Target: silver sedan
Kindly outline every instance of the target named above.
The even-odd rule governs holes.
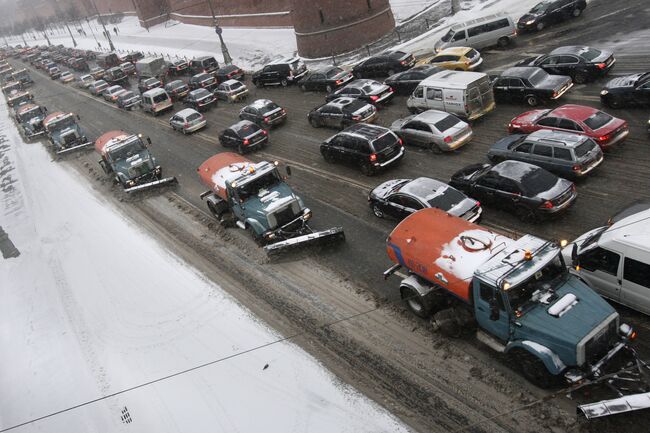
[[[473,134],[470,125],[453,115],[442,111],[434,110],[428,110],[417,115],[413,115],[394,121],[390,129],[403,139],[406,144],[419,146],[430,148],[434,153],[438,153],[455,150],[462,146],[471,140]]]

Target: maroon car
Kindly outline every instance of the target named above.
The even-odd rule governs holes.
[[[555,130],[582,134],[590,137],[604,150],[624,140],[629,132],[628,125],[626,121],[614,117],[600,110],[587,106],[568,104],[552,110],[545,109],[528,111],[512,119],[508,126],[509,133],[522,133],[527,134],[542,129]]]

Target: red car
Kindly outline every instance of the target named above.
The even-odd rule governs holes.
[[[531,133],[540,129],[556,130],[582,134],[591,138],[604,150],[615,144],[623,141],[629,133],[628,125],[626,121],[614,117],[600,110],[586,106],[567,104],[552,110],[545,109],[528,111],[512,119],[508,126],[509,133]]]

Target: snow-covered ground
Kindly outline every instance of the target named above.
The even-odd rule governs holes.
[[[336,378],[305,352],[290,342],[277,342],[283,337],[264,325],[218,287],[153,240],[88,185],[88,181],[62,162],[53,162],[41,143],[23,143],[3,105],[0,111],[0,223],[20,252],[20,257],[2,260],[0,271],[0,431],[42,417],[46,417],[13,430],[19,432],[236,432],[295,433],[314,432],[398,432],[407,430],[396,418]]]
[[[398,24],[405,21],[433,5],[443,2],[448,4],[448,0],[389,0],[390,5],[396,22]]]

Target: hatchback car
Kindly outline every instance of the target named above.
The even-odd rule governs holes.
[[[217,87],[214,93],[217,98],[233,103],[247,98],[249,92],[247,87],[242,82],[235,80],[231,79],[221,83]]]
[[[259,99],[241,109],[238,117],[243,120],[248,120],[266,128],[276,126],[285,122],[287,118],[287,111],[272,101],[267,99]]]
[[[646,72],[614,78],[607,83],[600,93],[600,99],[603,104],[613,108],[618,108],[630,106],[650,106],[650,72]]]
[[[169,74],[177,76],[186,74],[189,70],[189,63],[183,59],[179,59],[172,62],[170,67],[169,68]]]
[[[194,74],[205,73],[211,73],[215,71],[219,68],[219,64],[215,58],[211,56],[200,56],[202,57],[197,57],[191,60],[189,65],[190,73]]]
[[[376,118],[377,112],[376,108],[372,105],[356,98],[340,97],[324,104],[311,110],[308,115],[308,121],[315,128],[324,126],[341,129],[345,128],[355,123],[365,122],[370,123]]]
[[[212,91],[217,87],[217,82],[212,74],[204,73],[200,73],[191,77],[188,83],[190,89],[195,90],[193,89],[203,88]]]
[[[121,86],[117,85],[113,85],[105,89],[102,93],[102,95],[106,101],[111,102],[116,102],[120,94],[121,94],[127,91]]]
[[[487,154],[488,158],[491,162],[496,163],[506,160],[516,160],[530,163],[543,168],[565,178],[578,178],[586,175],[602,163],[604,158],[602,150],[591,138],[581,135],[557,131],[545,130],[539,130],[527,135],[511,135],[497,141],[489,150]]]
[[[268,143],[268,132],[256,124],[247,120],[242,120],[226,129],[219,134],[219,140],[221,145],[225,147],[237,148],[238,152],[242,154],[252,149],[260,149],[265,147]]]
[[[570,181],[559,177],[540,167],[524,162],[507,160],[493,166],[489,164],[474,164],[461,169],[452,176],[450,185],[479,200],[481,204],[514,211],[515,215],[523,221],[536,221],[541,218],[560,213],[568,208],[575,200],[577,196],[575,185]]]
[[[459,148],[471,140],[473,133],[470,125],[453,115],[442,111],[434,110],[428,110],[419,114],[408,116],[404,118],[396,120],[390,127],[403,141],[406,144],[418,146],[430,149],[435,153],[440,153],[454,150]]]
[[[179,101],[184,99],[188,94],[190,90],[188,85],[181,80],[175,80],[165,84],[164,88],[169,94],[173,101]]]
[[[626,121],[614,117],[595,108],[578,105],[567,104],[552,110],[531,110],[512,119],[508,126],[509,133],[530,133],[540,129],[558,130],[568,132],[582,134],[590,137],[604,150],[625,140],[629,132],[628,125]]]
[[[364,175],[370,176],[381,170],[397,164],[403,157],[405,152],[401,139],[390,130],[380,126],[360,123],[355,124],[331,137],[321,144],[320,151],[325,161],[330,163],[341,162],[358,167]]]
[[[51,79],[54,80],[59,79],[62,73],[60,69],[58,67],[54,66],[55,67],[51,67],[48,69],[48,73]]]
[[[135,75],[136,73],[136,69],[134,64],[130,62],[125,62],[119,65],[119,66],[126,75]]]
[[[132,91],[126,91],[120,94],[117,99],[116,103],[118,107],[127,110],[131,110],[134,106],[139,105],[141,101],[141,96]]]
[[[347,97],[360,99],[375,105],[389,102],[393,98],[394,94],[393,89],[389,86],[370,79],[361,79],[353,81],[347,85],[331,93],[326,96],[326,101],[330,101],[344,96]]]
[[[462,218],[474,223],[481,217],[482,209],[479,202],[469,198],[464,194],[456,189],[440,181],[425,177],[414,179],[397,179],[384,182],[372,190],[368,197],[370,207],[375,216],[381,218],[389,216],[400,220],[421,209],[428,208],[437,208],[445,211],[452,215]]]
[[[300,88],[304,91],[325,91],[329,93],[335,89],[346,84],[353,79],[353,74],[335,66],[331,66],[311,72],[300,81]]]
[[[102,80],[97,80],[92,83],[88,88],[89,91],[92,95],[97,96],[101,95],[109,86],[109,85],[106,81]]]
[[[240,81],[244,81],[245,75],[244,71],[240,67],[230,64],[232,65],[226,65],[218,69],[214,74],[215,78],[216,78],[218,83],[222,83],[226,81],[231,79]]]
[[[481,66],[483,59],[478,51],[469,47],[449,47],[436,54],[422,58],[416,63],[419,65],[424,65],[428,64],[445,69],[450,69],[460,71],[472,71],[476,70]]]
[[[353,67],[352,72],[356,78],[362,78],[394,75],[395,73],[409,69],[415,65],[415,60],[414,55],[400,51],[394,51],[372,56]]]
[[[74,81],[75,77],[74,76],[71,72],[67,71],[63,71],[59,79],[60,79],[61,82],[65,83],[69,83],[73,81]]]
[[[194,132],[205,127],[207,123],[207,121],[204,115],[195,110],[190,108],[186,108],[176,113],[170,118],[169,123],[173,130],[180,131],[184,134],[186,134]]]
[[[84,75],[80,75],[77,79],[76,85],[81,88],[84,89],[88,88],[95,80],[92,75],[88,74]]]
[[[516,64],[515,66],[534,66],[543,68],[548,74],[570,76],[575,83],[582,84],[604,76],[613,68],[616,61],[611,52],[585,46],[563,46],[552,51],[548,54],[526,59]]]
[[[418,65],[406,71],[390,76],[383,82],[392,88],[396,94],[410,96],[420,83],[421,81],[438,72],[442,71],[442,69],[436,66],[430,65]]]
[[[139,80],[138,85],[138,89],[141,94],[142,94],[150,90],[157,88],[162,87],[162,83],[159,79],[152,77],[148,77],[150,78],[143,78]]]
[[[506,70],[497,78],[493,82],[493,90],[496,101],[519,102],[525,102],[531,106],[537,106],[539,103],[558,99],[573,86],[571,78],[567,76],[557,75],[550,75],[542,69],[537,67],[511,67]]]
[[[196,89],[189,92],[184,101],[185,105],[194,109],[198,111],[205,111],[218,103],[213,93],[206,89],[200,88],[201,89]]]
[[[571,17],[579,17],[587,5],[585,0],[544,0],[536,5],[527,13],[520,17],[517,23],[517,29],[520,31],[533,31],[531,30],[541,31],[549,25],[565,20]]]

